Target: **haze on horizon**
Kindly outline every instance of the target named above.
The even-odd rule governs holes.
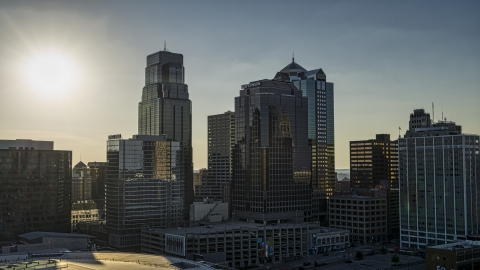
[[[410,113],[420,107],[431,113],[431,104],[435,102],[435,122],[442,116],[462,126],[464,133],[480,134],[480,15],[480,2],[414,1],[341,1],[337,2],[303,1],[295,5],[290,1],[141,1],[12,1],[0,0],[0,139],[26,139],[55,141],[55,150],[73,150],[73,166],[79,161],[105,161],[107,135],[122,134],[125,139],[137,133],[137,111],[142,92],[147,55],[163,49],[165,39],[169,51],[183,54],[186,77],[193,109],[193,148],[195,169],[207,167],[207,116],[234,110],[234,97],[239,95],[240,85],[256,80],[273,78],[275,73],[291,62],[292,52],[296,52],[294,60],[308,70],[322,68],[327,76],[327,81],[335,83],[335,143],[337,168],[349,168],[349,141],[375,138],[375,134],[388,133],[393,139],[406,132]],[[39,82],[28,83],[37,72],[27,68],[38,56],[54,51],[59,58],[68,60],[67,72],[57,79],[73,78],[67,86],[61,86],[54,92],[39,87]]]

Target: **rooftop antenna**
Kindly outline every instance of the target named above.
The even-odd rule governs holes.
[[[441,117],[442,121],[444,119],[443,114],[443,109],[442,112],[442,119]]]
[[[294,62],[294,51],[292,54],[292,62]]]
[[[435,123],[434,112],[434,102],[432,102],[432,111],[433,117],[432,115],[433,121],[433,123]]]
[[[401,134],[400,136],[401,132],[401,127],[399,125],[399,134],[398,138],[401,138]]]
[[[166,41],[164,41],[164,51],[166,51]]]

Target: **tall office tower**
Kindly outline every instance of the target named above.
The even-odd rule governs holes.
[[[88,162],[89,173],[92,180],[92,192],[91,199],[95,201],[99,209],[104,209],[105,199],[105,194],[106,174],[107,162],[98,162]]]
[[[13,140],[0,140],[0,241],[15,240],[19,234],[35,231],[64,232],[70,232],[71,197],[72,151],[54,150],[53,141]]]
[[[400,226],[401,248],[424,249],[426,245],[438,245],[466,239],[471,235],[478,234],[480,230],[480,154],[479,135],[460,134],[461,127],[452,122],[441,121],[426,127],[418,127],[408,131],[404,138],[399,139]]]
[[[168,135],[171,140],[182,142],[185,161],[185,206],[188,207],[193,201],[194,196],[193,185],[192,132],[191,102],[189,98],[188,87],[185,83],[185,70],[183,64],[183,55],[163,50],[147,56],[147,66],[145,70],[145,84],[142,95],[142,100],[139,104],[138,111],[138,135]],[[189,222],[188,213],[188,209],[185,209],[185,220]]]
[[[313,190],[320,189],[326,192],[327,197],[331,195],[335,189],[335,181],[336,183],[335,170],[334,137],[334,84],[326,81],[326,75],[322,69],[317,69],[308,71],[296,63],[292,57],[292,62],[275,75],[275,80],[286,81],[292,82],[296,87],[302,91],[303,96],[308,97],[308,138],[311,151],[312,166],[311,183]]]
[[[235,142],[235,113],[230,111],[221,114],[208,116],[208,171],[202,180],[202,184],[196,187],[195,196],[197,201],[207,197],[216,201],[222,201],[223,196],[222,191],[224,185],[232,180],[232,152]]]
[[[302,96],[302,92],[291,83],[272,80],[262,80],[243,85],[239,96],[235,98],[235,138],[233,180],[233,209],[236,219],[258,222],[302,221],[311,217],[310,158],[308,140],[307,98]]]
[[[141,240],[140,233],[142,226],[159,227],[173,227],[184,226],[184,214],[185,164],[183,147],[181,142],[169,140],[167,136],[134,135],[132,139],[121,139],[121,135],[110,135],[107,144],[107,161],[108,159],[106,190],[106,227],[109,232],[109,245],[119,249],[139,248]]]
[[[377,134],[375,139],[356,141],[350,141],[350,171],[351,187],[356,189],[361,188],[373,188],[378,185],[384,184],[380,182],[387,180],[390,188],[398,188],[398,146],[397,141],[390,141],[390,134]]]
[[[81,161],[73,167],[72,174],[72,192],[71,199],[72,203],[78,201],[89,200],[91,199],[92,187],[92,178],[90,177],[90,173],[88,167]]]

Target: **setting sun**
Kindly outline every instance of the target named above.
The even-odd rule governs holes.
[[[41,94],[50,94],[63,92],[67,89],[73,86],[73,85],[78,78],[78,72],[75,64],[70,57],[62,53],[53,51],[46,51],[48,52],[38,53],[34,55],[26,61],[24,62],[22,75],[25,77],[25,81],[29,86],[35,90],[41,91]]]

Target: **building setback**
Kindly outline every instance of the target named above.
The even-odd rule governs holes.
[[[400,226],[401,248],[423,249],[428,245],[440,245],[450,243],[459,240],[466,240],[469,235],[479,234],[480,208],[479,202],[480,186],[480,148],[478,135],[461,134],[461,128],[452,122],[441,121],[425,127],[419,127],[407,132],[404,138],[399,139]]]
[[[307,220],[311,215],[311,190],[310,186],[311,162],[308,140],[307,98],[302,96],[302,92],[289,82],[270,80],[262,80],[243,85],[239,96],[235,98],[235,138],[233,179],[233,210],[236,214],[236,218],[240,220],[262,223],[277,223],[296,220],[300,221]]]
[[[109,244],[113,247],[123,249],[134,249],[140,247],[140,230],[142,226],[157,227],[173,227],[184,226],[185,209],[184,205],[185,189],[185,170],[184,149],[181,142],[173,141],[164,136],[134,135],[132,139],[121,139],[121,135],[111,135],[107,143],[107,157],[108,161],[106,191],[106,227],[109,232]]]
[[[14,140],[0,140],[0,241],[15,240],[19,234],[37,231],[62,232],[70,232],[71,199],[72,155],[71,151],[54,150],[52,141]]]
[[[292,82],[296,87],[302,91],[302,95],[308,98],[308,139],[311,152],[311,185],[315,192],[322,192],[326,193],[327,199],[335,190],[335,183],[336,179],[335,172],[334,129],[334,84],[326,81],[326,75],[322,69],[316,69],[308,71],[296,63],[292,57],[292,62],[275,75],[275,80]]]
[[[147,56],[147,65],[145,69],[145,85],[143,88],[142,99],[138,106],[138,135],[166,135],[172,140],[177,141],[182,143],[184,159],[184,172],[185,190],[184,205],[187,206],[191,204],[194,198],[193,175],[192,144],[192,105],[189,98],[188,87],[185,83],[185,69],[183,65],[183,55],[164,50],[151,54]],[[187,223],[189,221],[188,212],[186,208],[184,219]]]

